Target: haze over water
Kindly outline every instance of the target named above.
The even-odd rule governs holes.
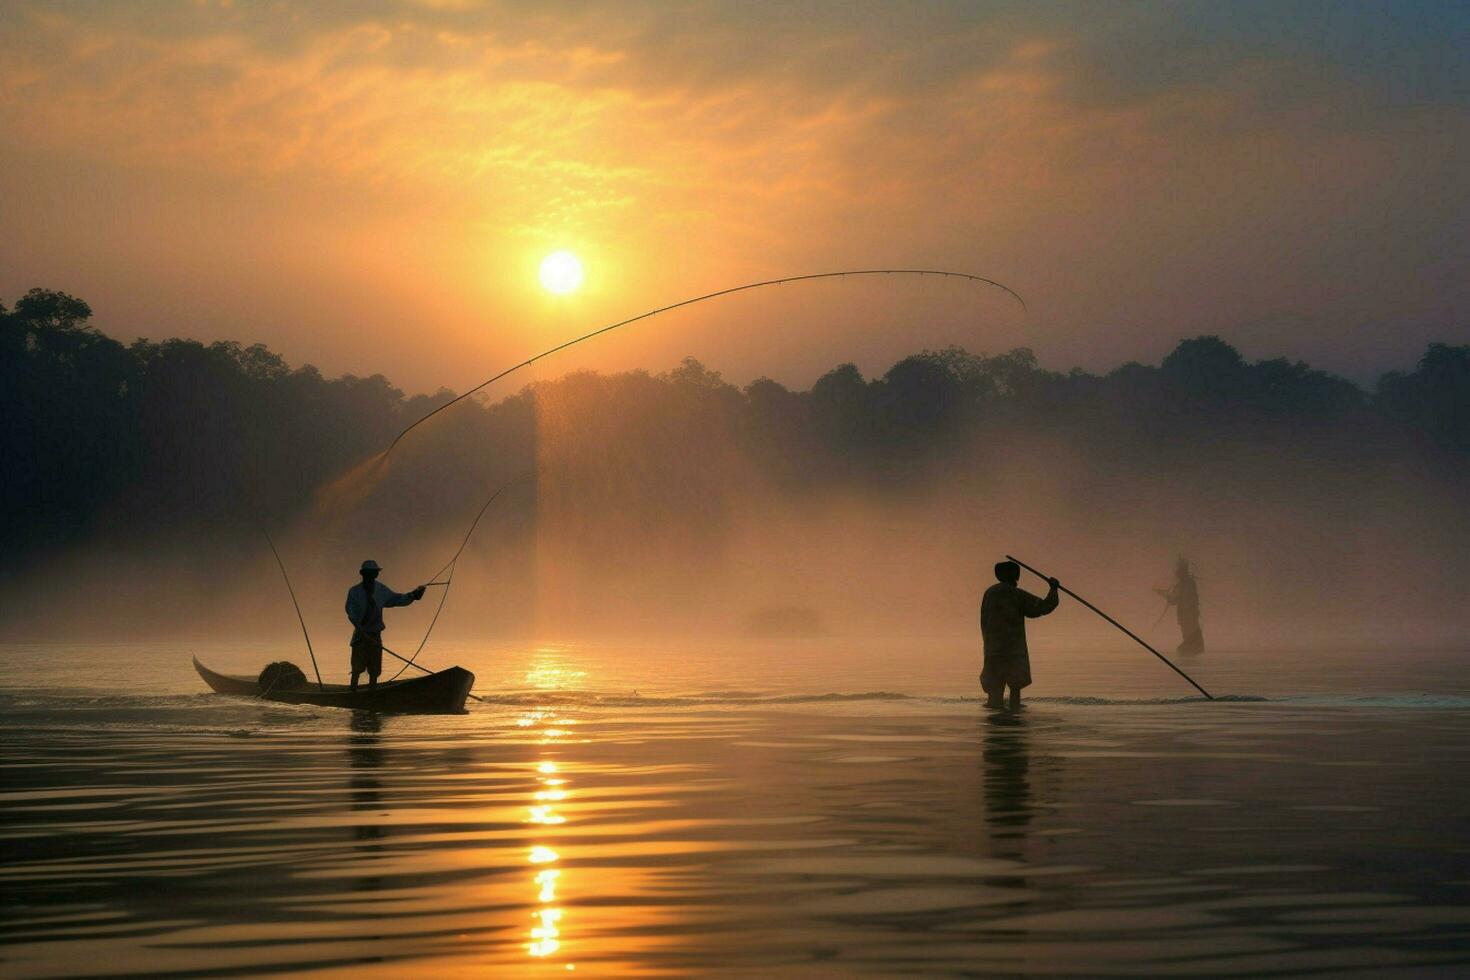
[[[1451,653],[1213,652],[1186,667],[1222,701],[1209,704],[1141,650],[1049,652],[1043,636],[1032,641],[1037,684],[1021,717],[987,714],[975,703],[978,650],[963,643],[856,644],[840,640],[733,645],[440,647],[432,661],[469,666],[488,700],[455,717],[392,717],[228,699],[205,693],[188,657],[241,673],[294,650],[253,647],[8,645],[0,703],[3,852],[0,969],[6,976],[235,975],[278,971],[397,977],[410,967],[445,976],[954,974],[1227,975],[1326,972],[1419,976],[1458,973],[1470,918],[1470,858],[1460,844],[1470,811],[1458,780],[1470,751],[1470,691]]]

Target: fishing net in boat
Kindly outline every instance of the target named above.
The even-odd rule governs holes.
[[[296,664],[286,661],[279,661],[268,664],[258,676],[258,685],[262,691],[276,691],[296,689],[307,686],[307,679],[303,671]]]

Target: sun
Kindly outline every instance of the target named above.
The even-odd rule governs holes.
[[[543,287],[552,293],[560,295],[568,294],[576,290],[582,283],[584,276],[582,264],[574,254],[566,250],[558,250],[546,256],[541,263],[539,271],[539,278]]]

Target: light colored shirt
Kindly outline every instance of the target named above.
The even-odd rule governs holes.
[[[380,581],[374,581],[373,601],[370,606],[367,593],[362,583],[355,585],[348,590],[345,607],[347,617],[355,628],[354,635],[361,633],[379,634],[385,629],[382,614],[384,608],[410,605],[415,599],[412,594],[395,592]]]

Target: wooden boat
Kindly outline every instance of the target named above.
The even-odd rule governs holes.
[[[195,657],[192,662],[199,674],[214,691],[221,694],[261,698],[277,702],[309,704],[390,713],[447,714],[464,713],[464,706],[475,679],[472,673],[457,666],[422,676],[380,683],[371,692],[364,683],[355,692],[347,685],[331,684],[320,687],[313,682],[291,689],[273,689],[263,694],[256,677],[221,674],[209,669]]]

